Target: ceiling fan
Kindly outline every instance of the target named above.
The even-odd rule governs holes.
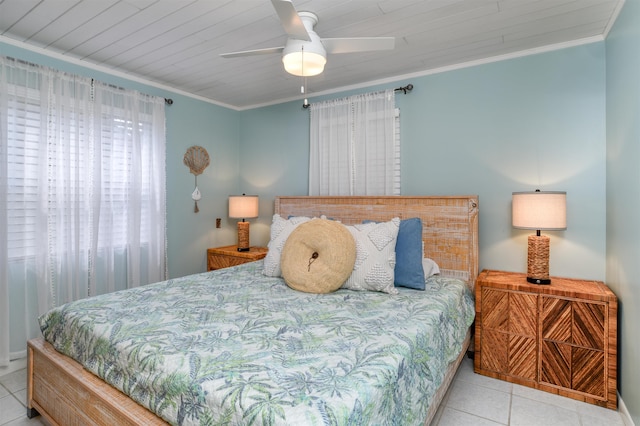
[[[371,51],[380,50],[390,50],[394,48],[395,42],[395,37],[324,38],[320,38],[313,29],[318,21],[317,15],[311,12],[297,12],[290,0],[271,0],[285,31],[289,37],[285,46],[253,50],[224,53],[219,56],[226,58],[231,58],[264,54],[281,53],[285,70],[291,74],[298,76],[310,76],[317,75],[323,72],[326,61],[327,53],[333,54]]]

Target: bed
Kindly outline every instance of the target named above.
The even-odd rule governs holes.
[[[459,315],[461,310],[472,308],[467,299],[464,306],[444,304],[444,287],[458,291],[462,299],[471,297],[478,271],[478,196],[451,196],[403,197],[276,197],[275,212],[282,217],[300,216],[315,217],[325,216],[348,225],[368,220],[381,221],[419,217],[423,224],[424,256],[433,259],[440,266],[440,274],[429,279],[425,292],[401,288],[398,295],[342,290],[326,295],[300,293],[288,288],[281,279],[262,276],[263,261],[177,279],[73,303],[73,307],[81,306],[81,315],[66,317],[65,322],[77,322],[90,311],[95,313],[89,322],[114,336],[124,329],[147,329],[147,338],[130,331],[119,344],[129,351],[117,353],[88,335],[55,339],[66,332],[54,324],[66,306],[47,318],[48,337],[57,347],[39,337],[28,342],[28,416],[40,414],[52,424],[69,425],[102,424],[106,425],[203,424],[429,424],[469,346],[472,328],[467,315],[465,330],[443,337],[434,337],[421,351],[410,352],[424,336],[424,324]],[[139,372],[145,372],[150,365],[159,365],[172,379],[152,392],[145,385],[161,383],[161,379],[135,376],[117,366],[120,358],[134,358]],[[175,344],[168,333],[192,348],[205,344],[216,348],[211,354],[176,357],[168,347]],[[123,301],[148,315],[144,324],[127,322],[128,312],[114,314],[107,308]],[[168,331],[154,328],[159,323],[172,321],[158,315],[173,312],[174,323]],[[411,304],[422,297],[429,306],[448,306],[440,313]],[[440,366],[431,367],[436,346],[447,354]],[[101,360],[77,354],[83,349],[75,346],[91,346]],[[225,317],[224,311],[230,300],[237,307],[235,316]],[[152,352],[163,340],[165,351],[160,357]],[[242,336],[242,344],[234,346],[230,335]],[[182,319],[187,317],[198,317],[199,326]],[[141,309],[145,300],[155,298],[153,303]],[[346,317],[355,317],[356,324],[345,322]],[[213,401],[218,409],[203,408]],[[75,354],[80,363],[62,353]],[[382,419],[382,411],[390,413],[388,420]],[[89,332],[83,325],[75,333]],[[149,341],[149,334],[160,338]]]

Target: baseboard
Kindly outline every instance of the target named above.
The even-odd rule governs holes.
[[[625,425],[626,426],[636,426],[633,421],[629,412],[628,411],[626,406],[619,393],[618,394],[618,410],[620,414]]]

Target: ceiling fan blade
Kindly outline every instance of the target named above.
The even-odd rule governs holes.
[[[230,58],[250,56],[266,54],[279,53],[283,51],[284,47],[271,47],[273,48],[268,48],[252,50],[242,51],[233,52],[220,54],[219,56],[226,58]]]
[[[360,52],[382,50],[392,50],[395,46],[395,37],[360,37],[358,38],[322,38],[321,41],[327,53],[343,53]]]
[[[311,39],[301,19],[290,0],[271,0],[272,3],[279,17],[285,32],[290,36],[297,39],[310,41]]]

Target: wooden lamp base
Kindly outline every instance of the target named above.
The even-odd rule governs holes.
[[[528,238],[528,257],[527,280],[528,282],[536,284],[550,284],[551,282],[549,275],[549,255],[550,237],[543,235],[530,235]]]

